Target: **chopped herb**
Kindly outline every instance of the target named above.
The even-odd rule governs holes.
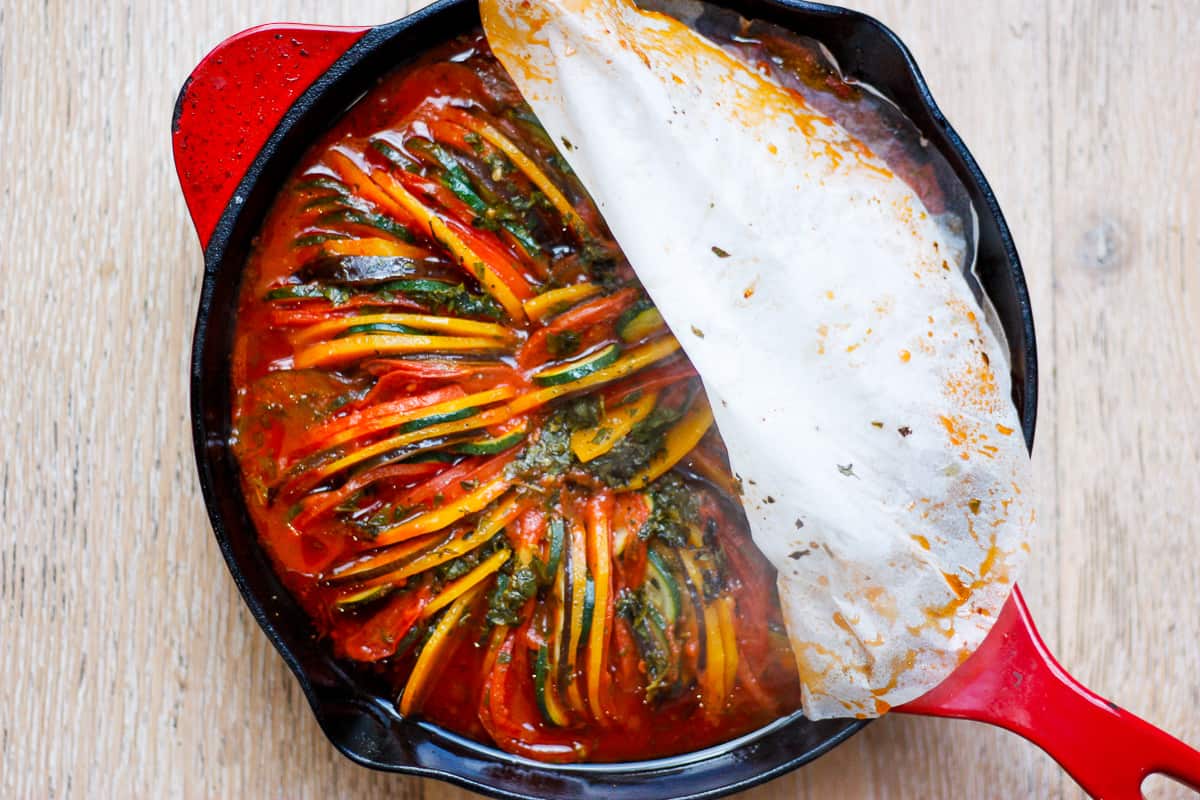
[[[504,315],[498,304],[488,296],[474,293],[461,284],[454,285],[432,280],[415,280],[411,281],[397,281],[381,285],[377,290],[382,299],[388,300],[394,294],[403,295],[435,311],[461,316],[500,319]]]
[[[903,437],[908,437],[912,432],[911,428],[907,426],[903,426],[898,429],[899,434]]]
[[[568,425],[575,430],[592,427],[598,424],[604,413],[602,398],[597,395],[586,395],[571,400],[560,411]]]
[[[508,477],[515,479],[535,480],[545,475],[560,475],[576,461],[570,445],[571,435],[574,431],[594,424],[594,412],[589,410],[589,402],[594,404],[595,400],[580,398],[559,409],[549,417],[539,430],[537,435],[507,468]]]
[[[615,612],[627,621],[632,631],[641,661],[644,665],[646,677],[645,693],[647,701],[654,701],[664,690],[673,685],[678,677],[678,665],[672,661],[672,651],[666,631],[669,626],[661,610],[648,600],[644,589],[633,590],[626,588],[621,591],[616,600]]]
[[[803,557],[809,555],[812,551],[809,549],[803,549],[805,550],[794,551],[789,554],[789,558],[794,560],[798,560]]]
[[[560,332],[549,334],[547,338],[547,349],[552,357],[559,358],[571,355],[579,351],[581,340],[580,334],[572,330],[565,330]]]
[[[648,494],[651,507],[651,513],[637,534],[643,539],[657,538],[677,548],[687,544],[691,527],[697,523],[699,510],[697,498],[677,476],[669,474],[651,484]]]
[[[723,249],[717,246],[712,246],[711,250],[717,257],[722,258],[728,258],[731,254]]]
[[[881,429],[884,427],[884,423],[881,421],[872,421],[871,424],[874,428]]]
[[[968,506],[972,513],[976,515],[980,513],[981,505],[981,501],[978,499],[973,499],[969,501]]]
[[[692,333],[699,338],[703,339],[704,335],[703,331],[696,326],[692,324],[691,329]]]
[[[592,460],[586,465],[591,473],[610,486],[618,487],[626,484],[662,450],[665,436],[670,427],[683,416],[682,409],[662,406],[657,406],[649,415],[638,423],[608,452]]]
[[[849,477],[853,477],[858,478],[858,476],[854,473],[853,468],[853,464],[848,464],[846,465],[837,465],[839,472],[844,476]]]
[[[489,600],[488,621],[497,625],[515,625],[521,621],[520,612],[527,601],[536,593],[538,585],[537,576],[531,567],[526,566],[516,568],[509,574],[502,573],[498,576],[495,588]]]
[[[488,168],[493,181],[502,181],[507,174],[512,171],[512,165],[505,156],[500,153],[496,152],[488,155],[484,160],[485,164]]]

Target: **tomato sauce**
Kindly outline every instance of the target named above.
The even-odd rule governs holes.
[[[800,688],[779,609],[774,571],[753,546],[724,450],[699,380],[555,144],[546,135],[478,33],[457,39],[386,76],[306,153],[267,216],[243,276],[233,362],[236,454],[251,515],[279,574],[338,656],[387,677],[399,711],[515,753],[549,761],[633,761],[695,750],[747,733],[799,708]]]

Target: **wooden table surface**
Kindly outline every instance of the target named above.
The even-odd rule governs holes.
[[[324,740],[290,674],[245,610],[214,544],[197,486],[189,431],[186,365],[201,272],[200,251],[175,179],[167,134],[176,91],[194,63],[218,40],[250,24],[275,20],[357,24],[387,21],[406,12],[405,1],[231,0],[122,0],[86,4],[61,0],[0,0],[0,548],[0,795],[6,798],[115,797],[309,798],[467,796],[440,783],[371,773],[340,757]],[[1200,601],[1200,408],[1200,56],[1200,2],[859,0],[910,44],[945,112],[974,151],[1008,215],[1032,289],[1041,349],[1042,396],[1036,458],[1042,534],[1022,586],[1049,645],[1082,681],[1180,736],[1200,744]],[[889,716],[815,764],[745,795],[754,798],[1001,798],[1078,796],[1078,790],[1045,755],[1009,734],[969,723]]]

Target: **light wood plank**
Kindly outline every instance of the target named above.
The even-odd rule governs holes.
[[[1060,591],[1062,659],[1080,679],[1130,710],[1195,743],[1200,742],[1195,666],[1200,662],[1200,606],[1193,597],[1200,578],[1200,503],[1195,487],[1200,468],[1200,416],[1195,399],[1200,388],[1200,353],[1194,343],[1200,324],[1200,101],[1195,67],[1200,5],[1194,2],[1144,4],[1075,0],[1052,7],[1050,39],[1070,46],[1052,49],[1050,75],[1054,105],[1053,152],[1056,350],[1058,354],[1059,423],[1057,479],[1060,487],[1061,563]],[[1193,796],[1178,787],[1159,796]]]

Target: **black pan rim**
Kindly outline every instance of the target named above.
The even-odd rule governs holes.
[[[338,750],[358,764],[376,769],[441,779],[475,791],[501,798],[540,798],[548,795],[510,790],[484,782],[487,768],[459,769],[463,751],[473,751],[478,758],[525,772],[577,777],[612,797],[664,797],[682,773],[707,762],[723,761],[748,749],[752,759],[754,743],[800,721],[797,714],[739,739],[696,753],[651,762],[601,763],[562,766],[530,761],[446,732],[428,731],[427,744],[446,750],[449,766],[386,762],[352,746],[336,725],[330,708],[348,699],[315,684],[247,579],[231,539],[218,493],[233,491],[240,497],[240,485],[230,486],[214,472],[212,429],[207,423],[205,394],[210,368],[204,367],[217,282],[231,270],[227,262],[246,210],[242,202],[257,185],[286,140],[295,135],[313,104],[337,89],[342,78],[407,31],[448,13],[466,14],[473,9],[473,0],[441,0],[405,18],[370,29],[294,102],[255,159],[222,214],[204,251],[205,270],[194,335],[190,371],[192,430],[201,488],[216,539],[237,587],[253,616],[297,679],[323,731]],[[1032,447],[1036,419],[1038,382],[1035,331],[1029,294],[1015,246],[996,198],[973,156],[939,109],[911,53],[895,34],[874,18],[844,8],[796,0],[719,0],[715,4],[732,8],[748,16],[767,19],[782,14],[802,14],[852,23],[878,39],[874,46],[890,47],[901,58],[925,120],[914,118],[928,135],[928,124],[944,138],[943,154],[957,156],[964,182],[974,186],[983,206],[976,211],[993,221],[1015,297],[1023,354],[1024,379],[1019,391],[1023,429],[1028,447]],[[846,720],[817,745],[786,759],[775,759],[752,774],[722,783],[720,774],[696,787],[680,780],[678,798],[712,798],[744,790],[810,762],[865,727],[867,720]],[[373,699],[353,698],[358,713],[381,716],[394,731],[398,717]],[[400,723],[402,735],[436,727],[407,721]],[[658,793],[645,793],[648,784],[625,783],[630,776],[653,780]],[[187,91],[186,82],[175,105],[177,118]],[[344,692],[356,691],[343,672]],[[900,104],[911,116],[914,108]]]

